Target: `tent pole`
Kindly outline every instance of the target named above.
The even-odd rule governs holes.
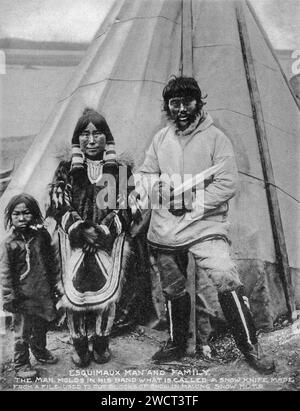
[[[193,76],[193,60],[192,37],[192,0],[182,0],[181,28],[181,56],[180,75]]]
[[[275,183],[273,170],[264,120],[259,90],[257,82],[255,68],[252,54],[250,41],[245,18],[242,1],[237,0],[235,3],[238,28],[239,33],[244,64],[248,86],[251,101],[253,116],[264,178],[266,192],[271,221],[275,247],[276,257],[279,268],[279,273],[282,283],[289,317],[292,318],[295,307],[294,295],[286,245],[279,204]]]
[[[182,0],[181,7],[182,5],[181,22],[181,50],[180,75],[193,76],[193,61],[192,38],[192,32],[193,28],[192,23],[192,0]],[[196,309],[195,292],[196,294],[195,285],[195,270],[193,265],[191,265],[187,272],[187,287],[191,300],[191,310],[189,328],[189,337],[187,343],[187,354],[193,356],[196,352]],[[191,254],[188,258],[191,259]]]

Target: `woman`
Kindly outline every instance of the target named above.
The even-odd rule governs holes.
[[[110,360],[109,337],[115,317],[116,305],[121,293],[122,285],[129,268],[132,264],[132,246],[129,231],[132,220],[139,215],[137,209],[133,212],[127,205],[128,194],[135,187],[131,185],[131,165],[117,161],[113,136],[104,117],[92,109],[86,108],[76,124],[72,139],[72,161],[62,161],[56,170],[50,193],[50,205],[47,215],[55,218],[60,228],[60,239],[63,270],[60,283],[61,299],[58,306],[66,307],[68,327],[74,344],[73,362],[79,366],[87,366],[92,358],[96,363],[104,363]],[[89,351],[89,341],[92,341],[92,357]]]

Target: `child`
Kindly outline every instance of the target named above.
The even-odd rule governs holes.
[[[55,256],[51,243],[51,238],[48,232],[43,226],[43,218],[37,201],[30,195],[23,193],[13,197],[9,202],[5,210],[5,228],[10,229],[10,235],[1,243],[0,266],[0,277],[3,301],[3,309],[14,314],[13,319],[13,328],[15,333],[14,354],[14,364],[17,377],[30,379],[37,376],[37,371],[31,367],[29,356],[29,348],[36,359],[40,362],[52,365],[58,361],[46,348],[46,335],[49,321],[55,320],[54,297],[54,286],[59,267],[55,262]]]

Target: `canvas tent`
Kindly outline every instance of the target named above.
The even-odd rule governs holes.
[[[165,124],[162,108],[162,89],[171,75],[180,73],[195,76],[203,91],[208,94],[206,107],[213,117],[217,126],[225,132],[233,143],[240,175],[240,189],[238,195],[231,201],[230,210],[232,249],[252,305],[256,322],[261,327],[271,327],[278,315],[294,311],[295,301],[300,305],[299,210],[299,170],[298,159],[299,109],[267,39],[249,4],[241,1],[215,0],[116,0],[96,35],[84,58],[22,162],[0,201],[1,221],[5,206],[12,195],[24,191],[33,194],[43,206],[47,196],[47,188],[59,161],[59,156],[70,143],[74,126],[85,106],[94,107],[104,114],[115,138],[118,151],[131,151],[138,166],[155,132]],[[1,236],[5,233],[1,226]]]

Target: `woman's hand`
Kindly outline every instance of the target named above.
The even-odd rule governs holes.
[[[85,228],[83,231],[84,244],[83,245],[83,251],[87,253],[95,254],[100,247],[100,246],[97,242],[99,235],[95,227],[91,226],[92,227]]]
[[[97,241],[98,236],[98,232],[96,231],[95,227],[91,226],[92,227],[84,228],[83,233],[84,240],[90,245],[94,245]]]

